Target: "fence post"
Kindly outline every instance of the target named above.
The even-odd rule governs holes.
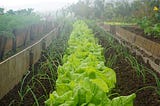
[[[13,40],[12,49],[15,54],[16,52],[16,30],[14,28],[13,33],[14,37],[12,38]]]
[[[7,37],[3,36],[0,36],[0,60],[3,60],[4,52],[5,46],[7,41]]]
[[[27,46],[28,36],[28,28],[27,26],[25,30],[24,28],[25,33],[24,40],[24,44],[23,44],[25,48]]]

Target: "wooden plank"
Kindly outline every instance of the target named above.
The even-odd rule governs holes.
[[[4,51],[6,53],[12,50],[13,44],[13,40],[10,36],[8,39],[7,37],[7,40]]]
[[[52,42],[53,38],[53,33],[50,33],[45,39],[46,48],[49,47]]]
[[[118,25],[118,27],[116,27],[116,33],[119,33],[116,35],[120,36],[120,37],[128,42],[133,43],[135,42],[135,37],[136,35],[135,34],[128,31],[122,28],[121,29]]]
[[[143,47],[144,40],[143,37],[139,36],[136,36],[135,43],[135,45],[139,47]]]
[[[47,36],[48,38],[46,39],[51,39],[53,35],[54,31],[52,31],[46,35],[37,42],[31,46],[18,53],[13,56],[10,57],[4,61],[0,63],[0,99],[12,89],[15,85],[19,83],[19,82],[22,78],[23,76],[29,68],[31,62],[30,58],[31,60],[31,53],[33,53],[32,62],[32,64],[34,64],[40,59],[42,50],[42,45],[43,41]]]
[[[144,44],[144,48],[149,52],[151,52],[151,49],[153,42],[147,39],[145,39]]]
[[[24,46],[28,46],[27,45],[31,40],[30,36],[31,32],[31,26],[27,26],[29,27],[26,27],[26,30],[24,42]]]
[[[6,61],[2,64],[0,64],[0,91],[1,91],[0,94],[0,98],[1,98],[8,92],[17,84],[18,84],[21,79],[26,72],[29,67],[29,50],[26,50],[22,52],[11,58],[7,61]]]
[[[37,43],[33,46],[31,47],[31,51],[33,55],[33,64],[34,64],[39,60],[41,56],[42,46],[42,42],[39,42]]]
[[[160,57],[160,44],[154,43],[152,45],[151,51],[154,56],[159,57]]]
[[[5,52],[4,48],[5,50],[5,46],[7,39],[7,37],[1,35],[0,38],[0,60],[2,60],[4,55],[4,50]]]
[[[26,32],[28,32],[24,29],[19,29],[15,30],[16,44],[16,48],[20,47],[20,46],[24,45]]]

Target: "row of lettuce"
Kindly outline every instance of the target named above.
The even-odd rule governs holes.
[[[57,90],[52,93],[51,92],[49,99],[44,103],[48,106],[133,106],[133,101],[136,95],[132,94],[128,96],[121,96],[110,99],[112,89],[115,87],[116,81],[116,76],[115,72],[111,69],[105,66],[104,63],[105,60],[103,55],[102,54],[103,48],[97,43],[97,39],[95,39],[93,34],[92,33],[92,29],[91,31],[85,23],[85,22],[79,20],[79,21],[75,22],[73,26],[73,30],[70,36],[70,38],[68,42],[68,47],[65,54],[63,58],[63,65],[58,67],[58,78],[56,82],[56,89]]]

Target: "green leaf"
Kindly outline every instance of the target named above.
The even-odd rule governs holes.
[[[113,99],[111,105],[112,106],[133,106],[133,100],[135,99],[136,95],[137,94],[131,94],[133,95],[125,96],[121,96]]]
[[[92,79],[91,82],[95,84],[104,92],[109,92],[109,90],[107,84],[106,84],[104,80],[103,82],[103,80],[99,78],[100,79]]]

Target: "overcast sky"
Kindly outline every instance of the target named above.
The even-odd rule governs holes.
[[[7,10],[12,9],[14,10],[26,8],[34,8],[34,10],[39,11],[49,11],[56,10],[63,7],[76,2],[79,0],[0,0],[0,7],[2,7],[6,9]]]

